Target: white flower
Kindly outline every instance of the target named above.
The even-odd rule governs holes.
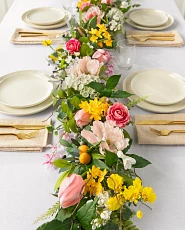
[[[134,158],[124,155],[122,151],[118,151],[117,154],[117,156],[123,160],[123,162],[125,170],[130,169],[131,169],[132,165],[136,163],[136,160]]]
[[[65,62],[69,64],[72,60],[72,56],[69,55],[65,60]]]
[[[107,220],[109,220],[110,219],[111,211],[107,210],[104,210],[100,215],[101,218]]]
[[[128,7],[128,3],[125,1],[122,2],[120,7],[123,8],[127,8]]]

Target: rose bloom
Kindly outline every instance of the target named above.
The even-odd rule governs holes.
[[[130,119],[130,115],[127,107],[124,105],[118,102],[115,103],[111,106],[108,108],[106,119],[109,123],[109,121],[111,122],[115,122],[116,126],[121,127],[119,128],[123,128],[129,123]]]
[[[112,4],[113,0],[101,0],[101,3],[110,4],[108,5]]]
[[[89,2],[83,2],[80,8],[80,10],[84,10],[85,8],[85,7],[93,5]]]
[[[97,6],[93,6],[91,7],[86,11],[88,12],[83,12],[82,15],[82,19],[85,23],[95,16],[97,16],[97,24],[100,24],[101,20],[102,17],[103,19],[104,13],[104,12],[100,10],[101,9]]]
[[[74,52],[79,52],[80,51],[80,47],[81,45],[79,41],[77,39],[73,38],[71,39],[67,42],[66,43],[66,49],[72,54],[76,53]]]
[[[79,203],[82,198],[83,188],[85,184],[85,183],[80,175],[75,174],[71,174],[70,176],[65,178],[62,182],[61,187],[60,185],[58,196],[60,199],[60,204],[62,208],[66,208],[74,205],[78,203]]]
[[[100,62],[103,62],[104,64],[108,62],[111,58],[110,53],[109,52],[104,50],[105,49],[99,49],[93,54],[92,58],[96,59]]]
[[[90,123],[91,119],[90,120],[91,115],[87,112],[86,112],[82,109],[80,110],[75,114],[74,118],[78,127],[82,128],[84,126]]]

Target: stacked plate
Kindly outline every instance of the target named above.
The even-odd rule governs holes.
[[[19,116],[24,115],[28,115],[40,112],[52,105],[52,99],[51,94],[55,87],[53,83],[49,82],[50,77],[46,74],[38,71],[30,70],[20,71],[11,73],[1,77],[0,80],[0,113],[2,113]]]
[[[59,28],[67,24],[67,22],[71,19],[71,15],[70,12],[60,8],[48,7],[41,7],[43,8],[38,8],[32,9],[26,12],[22,15],[22,20],[29,26],[33,28],[39,29],[43,29],[47,30],[48,29],[52,29]]]
[[[185,109],[185,78],[175,73],[170,72],[165,70],[155,69],[148,70],[144,70],[138,71],[126,77],[123,83],[123,89],[131,93],[136,94],[128,99],[133,100],[139,97],[143,97],[146,99],[137,105],[139,107],[149,111],[161,113],[170,113],[177,112],[181,110]]]
[[[155,30],[153,31],[163,30],[171,26],[174,22],[174,18],[170,15],[167,13],[160,10],[152,9],[148,9],[142,8],[144,9],[139,9],[131,11],[128,16],[128,18],[126,21],[129,25],[135,28],[142,30]]]

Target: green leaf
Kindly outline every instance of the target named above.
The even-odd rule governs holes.
[[[131,96],[134,95],[130,93],[125,91],[120,90],[116,90],[118,91],[113,92],[111,96],[111,98],[126,98]]]
[[[104,89],[103,91],[102,89],[100,96],[103,97],[103,96],[107,97],[111,97],[112,93],[112,90],[110,90]]]
[[[52,133],[54,130],[54,126],[50,125],[45,127],[47,128],[45,129],[47,129],[49,133]]]
[[[133,178],[130,177],[125,174],[120,174],[123,178],[126,183],[130,186],[131,185],[133,185]],[[119,172],[118,173],[119,175]]]
[[[130,209],[131,208],[126,207],[128,206],[123,206],[122,213],[122,217],[124,221],[126,221],[130,219],[132,217],[133,213]]]
[[[129,133],[125,130],[123,130],[124,138],[128,138],[129,140],[129,145],[124,149],[123,150],[124,155],[130,148],[132,144],[132,140]]]
[[[105,159],[105,156],[101,154],[97,153],[92,153],[91,155],[93,159]]]
[[[71,143],[70,143],[67,141],[61,138],[60,140],[60,144],[63,146],[67,147],[71,147],[72,146]]]
[[[56,219],[62,222],[68,218],[71,217],[72,213],[73,212],[67,211],[69,210],[63,209],[61,208],[57,215]]]
[[[98,200],[97,197],[94,201],[84,204],[77,212],[76,216],[78,220],[84,229],[90,229],[90,224],[95,214],[96,208],[96,204]]]
[[[136,160],[136,164],[133,165],[133,168],[143,168],[150,164],[151,164],[151,162],[147,160],[140,156],[134,154],[130,154],[128,155]]]
[[[114,75],[110,77],[109,77],[106,84],[106,89],[110,89],[108,90],[113,89],[117,86],[117,85],[120,79],[121,75]]]
[[[86,44],[82,44],[80,48],[80,54],[83,56],[91,56],[93,53],[94,52],[92,48],[91,48]]]
[[[79,107],[79,105],[81,101],[77,96],[75,96],[71,98],[70,102],[74,107],[78,109]]]
[[[71,138],[72,143],[77,146],[80,146],[80,143],[75,139]]]
[[[63,159],[58,159],[53,162],[53,163],[56,167],[61,168],[66,168],[71,167],[71,163],[70,163],[67,161]]]
[[[63,128],[64,128],[66,132],[70,133],[71,132],[68,126],[67,122],[66,122],[64,123],[63,124]]]
[[[89,41],[88,37],[80,37],[79,40],[81,43],[85,43],[89,42]]]
[[[105,149],[106,153],[105,158],[105,162],[108,167],[110,167],[115,163],[117,162],[118,158],[116,154],[108,151],[106,150]]]
[[[91,165],[95,165],[95,166],[100,168],[101,169],[108,169],[109,171],[109,167],[102,161],[97,159],[92,159],[92,161],[90,165],[93,166]]]
[[[54,190],[55,191],[59,188],[63,180],[68,176],[70,171],[68,170],[64,172],[63,172],[58,179],[55,185]]]
[[[108,222],[107,224],[101,227],[101,230],[119,230],[119,229],[118,225],[113,222]]]
[[[97,21],[97,16],[94,16],[93,18],[89,20],[89,28],[92,29],[90,28],[96,29]]]
[[[38,228],[37,230],[60,230],[64,229],[66,230],[70,230],[71,224],[71,219],[67,219],[63,222],[60,221],[56,219],[55,219],[50,222],[48,222]]]
[[[77,133],[78,131],[76,124],[76,122],[73,116],[68,122],[68,124],[69,128],[73,131],[71,132]]]
[[[91,88],[96,90],[97,92],[101,93],[101,92],[104,88],[104,87],[101,83],[95,82],[90,82],[87,86]]]
[[[57,92],[58,96],[61,98],[66,98],[67,95],[65,91],[61,89],[60,88]]]

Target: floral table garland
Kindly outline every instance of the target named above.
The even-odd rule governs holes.
[[[54,64],[55,68],[53,76],[55,80],[61,82],[57,91],[53,96],[55,103],[60,100],[61,102],[57,110],[57,117],[61,124],[58,128],[52,126],[48,127],[48,131],[53,131],[57,134],[60,129],[65,129],[60,139],[60,145],[64,145],[66,152],[65,158],[61,158],[55,149],[51,154],[47,154],[48,159],[47,163],[60,169],[60,175],[54,188],[54,196],[58,197],[59,201],[36,221],[40,221],[55,215],[54,219],[41,225],[37,230],[47,230],[58,229],[74,230],[78,229],[85,230],[101,230],[105,229],[118,230],[135,230],[137,229],[130,219],[135,215],[139,218],[142,218],[142,210],[137,208],[138,203],[148,206],[147,202],[152,203],[156,200],[156,196],[152,188],[143,186],[141,178],[136,175],[135,169],[147,166],[151,162],[135,154],[128,154],[132,141],[128,133],[124,128],[131,123],[130,119],[129,110],[137,101],[131,102],[125,105],[116,101],[117,98],[126,98],[130,96],[130,93],[120,90],[115,89],[120,79],[120,75],[112,75],[113,71],[113,67],[110,53],[107,49],[112,49],[116,47],[115,35],[123,30],[124,13],[136,5],[131,5],[130,1],[110,0],[83,0],[78,2],[79,22],[78,24],[73,20],[70,33],[66,33],[64,37],[66,40],[65,49],[62,45],[55,50],[51,47],[52,41],[50,40],[43,41],[43,44],[52,48],[53,52],[49,55],[49,62]]]

